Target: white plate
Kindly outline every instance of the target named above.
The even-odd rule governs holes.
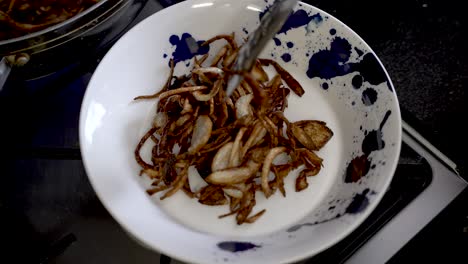
[[[145,194],[146,178],[138,176],[139,168],[134,159],[133,152],[139,139],[149,125],[154,109],[155,101],[131,101],[135,96],[154,93],[164,82],[169,71],[168,64],[169,57],[183,58],[182,47],[176,40],[190,36],[199,42],[215,35],[235,32],[239,43],[259,23],[259,15],[269,3],[259,0],[227,1],[192,1],[183,2],[158,12],[137,25],[119,40],[100,63],[91,80],[83,102],[80,119],[80,140],[83,160],[91,182],[99,198],[115,219],[134,237],[148,247],[184,261],[202,263],[230,262],[243,263],[271,263],[295,261],[316,254],[342,239],[362,222],[379,202],[390,182],[397,163],[401,141],[401,121],[397,99],[387,73],[371,49],[350,29],[327,13],[305,4],[300,4],[286,25],[260,56],[277,60],[302,84],[307,93],[300,98],[291,93],[286,115],[290,120],[311,119],[324,120],[334,133],[333,139],[318,153],[324,160],[324,167],[318,175],[308,179],[309,188],[299,193],[294,192],[295,175],[288,175],[286,182],[287,197],[283,199],[278,192],[268,200],[258,193],[254,212],[266,208],[267,212],[254,224],[237,226],[232,217],[219,220],[217,216],[228,212],[228,208],[204,206],[180,193],[163,201]],[[347,173],[349,162],[359,156],[368,161],[369,171],[364,177],[351,179]],[[190,58],[177,63],[176,76],[190,70]]]

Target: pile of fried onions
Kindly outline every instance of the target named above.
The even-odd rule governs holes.
[[[300,84],[284,69],[275,61],[267,59],[258,59],[251,72],[234,72],[232,68],[237,58],[239,48],[232,35],[218,35],[202,44],[209,45],[216,41],[225,41],[225,45],[215,54],[211,62],[207,62],[208,54],[194,59],[194,66],[189,75],[174,76],[174,64],[171,59],[171,72],[162,90],[152,95],[135,97],[135,100],[146,99],[159,99],[157,110],[152,126],[141,139],[135,150],[135,159],[142,168],[141,174],[146,174],[152,181],[152,187],[146,191],[151,195],[160,192],[166,192],[159,198],[162,200],[181,190],[202,204],[214,206],[229,204],[230,210],[219,218],[235,214],[237,224],[252,223],[264,214],[265,209],[252,214],[256,201],[257,190],[268,198],[278,190],[285,197],[284,180],[290,171],[304,165],[296,180],[295,190],[298,192],[308,188],[307,177],[317,175],[322,167],[322,159],[314,153],[322,148],[334,134],[323,121],[307,120],[290,123],[283,113],[288,104],[287,98],[291,90],[298,96],[302,96],[304,91]],[[189,167],[195,167],[206,183],[205,187],[193,192],[188,181]],[[227,81],[234,73],[243,75],[243,81],[230,97],[226,97],[225,91]],[[151,163],[144,162],[139,152],[148,139],[155,142],[152,152]],[[287,155],[288,162],[277,166],[273,161],[279,154]],[[271,80],[262,67],[271,65],[275,69],[276,74]]]

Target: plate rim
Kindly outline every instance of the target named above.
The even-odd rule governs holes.
[[[392,110],[397,111],[395,127],[396,137],[394,156],[388,157],[387,160],[391,158],[392,167],[388,169],[389,175],[383,185],[382,191],[377,194],[373,201],[357,220],[352,222],[345,231],[336,236],[332,241],[319,247],[309,250],[304,250],[302,254],[297,254],[293,256],[282,255],[281,262],[286,263],[294,262],[306,259],[318,254],[326,250],[345,238],[364,222],[380,203],[392,180],[397,167],[401,150],[402,130],[402,123],[401,112],[395,88],[388,72],[378,56],[363,38],[339,19],[321,9],[307,3],[299,1],[301,6],[315,11],[332,19],[360,41],[376,59],[379,65],[385,74],[392,92],[393,96]],[[86,146],[84,129],[86,122],[86,115],[89,109],[89,105],[92,99],[89,88],[96,78],[95,74],[102,66],[102,62],[106,60],[114,50],[120,48],[119,43],[127,36],[129,32],[134,31],[136,27],[141,26],[142,22],[146,21],[151,18],[169,12],[173,9],[182,8],[187,4],[188,7],[198,0],[187,0],[163,9],[149,16],[141,21],[127,32],[115,43],[102,59],[96,68],[87,86],[80,109],[79,126],[79,135],[80,151],[86,174],[94,191],[102,204],[117,223],[137,242],[141,244],[145,247],[175,259],[190,263],[193,263],[194,260],[182,254],[177,254],[177,251],[172,249],[163,249],[158,245],[149,243],[132,232],[131,226],[129,226],[113,212],[113,208],[107,200],[101,193],[97,192],[97,183],[92,179],[98,176],[90,176],[93,174],[85,153],[89,151]],[[243,5],[260,0],[249,0],[247,1],[239,1],[238,5]],[[217,2],[220,0],[212,0]]]

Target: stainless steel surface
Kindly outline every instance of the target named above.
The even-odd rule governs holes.
[[[437,158],[447,166],[453,170],[458,176],[460,174],[459,173],[457,169],[457,165],[441,152],[414,129],[410,126],[404,121],[402,121],[402,126],[403,130],[413,137],[414,137],[423,145]]]
[[[236,64],[234,66],[234,71],[250,71],[256,59],[265,46],[276,34],[281,28],[286,21],[294,7],[299,2],[296,0],[276,0],[266,13],[264,14],[258,27],[254,32],[250,34],[247,41],[240,49]],[[226,92],[227,96],[230,96],[234,90],[238,87],[242,79],[242,76],[236,74],[229,80]]]
[[[439,161],[437,154],[439,151],[432,153],[425,144],[427,141],[418,134],[411,134],[405,129],[403,133],[403,141],[406,143],[427,160],[431,166],[433,173],[433,180],[426,190],[422,193],[388,223],[353,255],[346,263],[349,264],[376,263],[385,263],[395,254],[412,238],[420,231],[468,186],[466,182],[460,177],[449,167],[445,164]],[[406,124],[410,131],[416,131]]]

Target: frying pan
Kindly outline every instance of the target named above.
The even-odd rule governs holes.
[[[140,12],[147,0],[102,0],[79,14],[58,24],[46,28],[42,30],[19,37],[0,41],[0,91],[8,78],[23,80],[29,80],[50,74],[68,65],[107,47],[121,34]]]

